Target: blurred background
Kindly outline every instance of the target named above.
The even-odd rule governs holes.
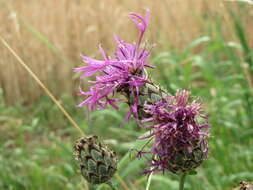
[[[75,106],[85,97],[78,97],[79,75],[73,72],[74,67],[84,65],[80,58],[80,53],[90,57],[101,58],[97,49],[100,43],[109,55],[115,50],[113,34],[117,34],[127,42],[137,41],[138,32],[128,17],[129,12],[145,13],[145,8],[149,8],[151,12],[150,24],[145,37],[150,44],[156,44],[150,60],[157,68],[149,72],[152,77],[172,94],[178,89],[190,89],[193,95],[201,97],[205,103],[205,110],[210,116],[212,136],[210,140],[210,156],[198,170],[198,175],[187,177],[186,190],[230,190],[242,180],[253,181],[253,139],[253,119],[252,115],[253,107],[253,6],[250,1],[196,0],[138,0],[109,0],[105,1],[93,0],[59,0],[0,0],[0,34],[53,93],[86,133],[98,135],[118,153],[120,162],[118,174],[115,182],[123,190],[140,190],[145,189],[147,177],[140,173],[146,168],[146,159],[137,160],[128,150],[142,146],[143,142],[135,139],[145,132],[136,128],[136,123],[130,122],[123,127],[119,127],[128,109],[123,103],[119,113],[113,109],[88,113],[85,108],[81,109]],[[81,177],[72,155],[72,147],[75,141],[80,135],[24,69],[1,42],[0,50],[0,189],[88,189],[87,183]],[[177,189],[177,177],[169,174],[154,174],[150,189]],[[107,185],[100,185],[98,189],[108,189]]]

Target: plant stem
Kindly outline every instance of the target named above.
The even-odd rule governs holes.
[[[89,184],[89,190],[96,190],[97,188],[97,186],[92,184]]]
[[[105,184],[108,184],[112,189],[113,190],[118,190],[117,186],[110,181]]]
[[[147,190],[149,190],[150,186],[153,173],[153,172],[149,175],[147,184],[146,189]]]
[[[188,173],[183,173],[180,178],[179,189],[180,190],[184,190],[184,186],[185,178],[187,174]]]

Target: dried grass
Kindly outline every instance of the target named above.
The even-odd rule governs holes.
[[[53,91],[57,97],[64,93],[76,94],[76,82],[73,80],[74,74],[71,69],[81,63],[79,55],[82,53],[91,56],[98,56],[97,46],[100,42],[105,49],[111,52],[115,46],[113,39],[114,32],[129,41],[134,41],[136,38],[137,31],[127,18],[128,12],[140,12],[144,13],[145,8],[151,8],[152,17],[151,24],[147,36],[150,42],[154,42],[158,44],[156,50],[166,50],[167,47],[183,48],[194,39],[206,33],[207,22],[212,23],[213,19],[220,17],[223,23],[226,36],[233,36],[233,32],[229,28],[231,25],[223,0],[179,0],[175,1],[171,0],[141,0],[137,1],[133,0],[124,0],[120,1],[116,0],[77,0],[73,1],[65,0],[42,0],[38,1],[30,0],[11,0],[7,2],[2,0],[0,3],[0,33],[23,59],[41,80]],[[0,86],[3,90],[5,99],[7,104],[12,104],[19,102],[27,104],[31,103],[39,97],[43,93],[37,85],[23,69],[17,64],[15,59],[10,54],[1,43],[0,48]],[[32,31],[33,29],[39,32],[43,36],[44,41],[37,34]],[[251,33],[249,24],[248,33]],[[252,24],[252,21],[246,20]]]

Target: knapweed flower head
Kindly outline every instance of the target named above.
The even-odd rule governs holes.
[[[117,162],[116,153],[109,148],[105,145],[98,141],[98,137],[94,135],[89,136],[83,137],[77,140],[74,147],[74,155],[80,166],[81,173],[83,176],[89,183],[94,184],[99,184],[104,183],[110,180],[116,171],[117,169]]]
[[[190,93],[186,91],[178,91],[175,96],[168,96],[165,101],[160,101],[152,105],[145,105],[145,110],[149,117],[143,120],[142,122],[147,124],[152,123],[151,125],[145,126],[145,128],[151,129],[151,134],[142,138],[154,138],[154,143],[151,149],[153,156],[150,168],[147,172],[156,171],[164,171],[168,170],[174,173],[186,172],[198,167],[207,156],[208,151],[207,138],[209,134],[206,129],[210,127],[207,121],[207,116],[201,113],[201,103],[197,100],[190,102]]]
[[[106,55],[104,51],[101,47],[99,48],[104,60],[98,60],[87,57],[82,55],[82,59],[89,65],[75,69],[73,70],[83,72],[82,78],[91,76],[97,74],[95,81],[91,81],[92,86],[90,86],[89,92],[80,91],[81,95],[87,96],[87,99],[82,102],[79,106],[87,105],[91,110],[97,108],[104,109],[107,105],[111,105],[113,108],[117,109],[117,102],[121,100],[115,98],[114,96],[116,92],[120,92],[130,94],[133,98],[133,103],[129,103],[130,107],[130,110],[127,115],[127,120],[132,114],[137,115],[137,109],[139,98],[139,88],[145,84],[147,79],[147,75],[144,69],[146,67],[151,67],[147,60],[150,54],[150,50],[145,47],[142,49],[141,44],[142,39],[147,27],[149,19],[149,11],[147,11],[145,18],[137,14],[133,13],[130,14],[130,17],[136,25],[140,32],[138,42],[133,44],[122,41],[119,37],[115,36],[115,40],[117,44],[118,48],[115,52],[113,57],[111,58]]]

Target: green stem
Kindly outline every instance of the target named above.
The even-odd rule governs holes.
[[[113,190],[118,190],[117,186],[110,181],[105,184],[108,184],[112,189]]]
[[[149,190],[150,186],[153,173],[153,171],[148,177],[148,182],[147,183],[146,190]]]
[[[180,178],[179,189],[180,190],[184,190],[184,186],[185,178],[187,174],[188,173],[183,173]]]
[[[97,189],[97,185],[89,184],[89,190],[96,190]]]

